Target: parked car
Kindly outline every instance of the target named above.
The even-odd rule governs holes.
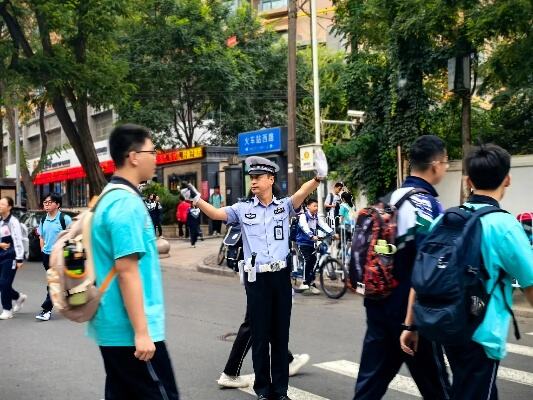
[[[41,261],[41,254],[40,243],[39,239],[38,228],[42,219],[46,214],[45,210],[28,210],[21,216],[20,221],[27,229],[28,247],[28,252],[27,259],[30,261]],[[62,210],[63,213],[73,218],[75,216],[79,214],[76,212]]]

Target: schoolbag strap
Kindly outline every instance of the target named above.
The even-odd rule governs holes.
[[[499,274],[499,275],[497,280],[495,284],[490,293],[491,298],[495,289],[499,286],[501,289],[504,302],[507,309],[511,315],[513,321],[514,333],[516,340],[520,340],[521,337],[518,324],[514,313],[512,309],[507,300],[505,293],[505,285],[504,281],[505,273],[501,268]]]
[[[405,194],[396,202],[392,205],[397,209],[399,209],[406,200],[410,199],[413,195],[418,194],[424,193],[425,194],[430,194],[427,190],[419,188],[415,188],[410,190]]]
[[[107,275],[102,283],[98,288],[98,291],[103,294],[107,289],[109,285],[115,276],[116,276],[117,272],[116,268],[113,266]]]

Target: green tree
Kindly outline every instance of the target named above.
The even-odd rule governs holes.
[[[129,21],[122,42],[130,67],[128,79],[135,87],[135,91],[126,102],[117,103],[121,120],[139,123],[153,129],[158,146],[178,144],[188,148],[203,139],[194,135],[204,127],[204,121],[212,110],[214,102],[222,103],[234,84],[234,62],[229,56],[225,42],[226,36],[223,29],[228,11],[221,1],[209,0],[202,2],[195,0],[151,0],[143,2],[140,10],[133,21]]]
[[[89,128],[88,105],[99,108],[115,104],[127,95],[129,87],[124,81],[127,70],[127,64],[117,56],[116,33],[119,19],[127,14],[127,6],[131,3],[125,0],[48,0],[20,1],[0,0],[0,15],[9,33],[12,43],[12,47],[16,55],[10,68],[15,69],[29,85],[37,88],[43,87],[51,101],[57,116],[68,139],[87,175],[90,195],[98,194],[106,183],[105,178],[99,164]],[[73,117],[68,111],[72,107]]]

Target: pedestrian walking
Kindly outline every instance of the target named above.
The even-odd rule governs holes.
[[[438,400],[450,398],[450,388],[441,346],[420,338],[418,345],[418,351],[414,357],[407,356],[400,347],[399,340],[402,330],[415,329],[410,325],[404,326],[410,287],[411,270],[414,264],[417,247],[427,233],[429,226],[442,212],[442,207],[437,199],[438,195],[433,185],[438,184],[444,176],[449,165],[445,145],[441,139],[431,134],[419,137],[411,146],[409,158],[412,174],[406,178],[401,187],[392,194],[389,204],[394,204],[408,196],[407,200],[400,203],[397,213],[397,228],[395,244],[398,250],[394,257],[393,274],[398,284],[387,297],[375,299],[366,296],[364,302],[367,319],[367,329],[364,340],[359,370],[356,383],[354,400],[372,400],[381,399],[385,394],[390,383],[405,362],[424,399]],[[419,193],[414,193],[412,189],[418,189]]]
[[[305,211],[301,213],[298,219],[298,231],[296,237],[296,242],[300,253],[304,260],[304,279],[297,289],[302,291],[302,295],[318,295],[322,292],[316,287],[315,280],[315,273],[314,268],[317,256],[315,247],[315,243],[318,239],[319,231],[322,231],[326,235],[333,235],[333,229],[318,217],[318,201],[314,198],[308,199]]]
[[[220,192],[220,186],[216,185],[214,188],[214,192],[210,195],[209,199],[209,203],[215,207],[215,208],[219,208],[224,207],[224,199]],[[213,235],[218,236],[221,234],[221,229],[222,221],[218,220],[211,220],[212,230]]]
[[[480,242],[468,243],[470,247],[476,246],[481,254],[481,261],[489,278],[485,281],[485,291],[489,296],[487,304],[483,304],[485,314],[474,331],[465,331],[469,327],[464,325],[464,331],[459,333],[461,343],[446,342],[444,346],[453,374],[452,400],[494,400],[498,398],[496,383],[497,372],[500,362],[505,356],[510,319],[515,317],[512,312],[512,277],[516,278],[529,301],[533,306],[533,251],[526,235],[520,224],[511,214],[498,211],[506,190],[510,185],[510,172],[511,158],[509,153],[500,147],[492,144],[472,148],[465,160],[468,187],[472,190],[471,196],[463,206],[471,210],[491,212],[479,217],[481,224]],[[424,338],[413,329],[402,333],[400,342],[403,350],[415,358],[420,350],[420,341]],[[405,324],[413,326],[415,322],[413,307],[417,295],[412,288]],[[452,270],[452,266],[442,261],[438,266],[438,276],[442,276],[441,269]],[[437,233],[440,222],[444,223],[441,218],[434,226]],[[439,320],[432,317],[432,321],[438,324]],[[441,287],[447,283],[435,282]],[[474,320],[476,316],[472,315],[469,319]],[[514,333],[518,335],[516,324]]]
[[[189,230],[191,247],[196,247],[196,243],[198,238],[201,234],[200,227],[200,213],[201,215],[200,209],[194,205],[188,210],[187,221],[187,226]]]
[[[71,217],[62,212],[60,209],[62,205],[62,196],[57,193],[51,193],[44,198],[43,207],[46,212],[46,215],[39,224],[38,229],[41,251],[41,256],[44,269],[48,272],[50,255],[53,247],[60,232],[64,230],[70,225],[72,221]],[[50,298],[49,289],[47,286],[47,291],[45,299],[41,305],[41,311],[34,317],[41,321],[49,321],[52,315],[53,304]]]
[[[176,219],[178,223],[178,236],[188,238],[189,236],[189,230],[187,224],[187,220],[188,212],[191,206],[189,202],[185,200],[184,196],[180,194],[180,201],[177,206],[176,211]]]
[[[139,183],[153,177],[156,164],[156,152],[147,128],[126,124],[115,128],[111,133],[109,140],[110,153],[117,169],[111,180],[112,185],[118,183],[130,186],[136,194],[123,190],[113,190],[102,198],[94,213],[91,230],[92,248],[97,285],[101,284],[113,267],[116,271],[116,278],[111,281],[95,315],[88,325],[88,334],[98,345],[103,359],[106,374],[105,398],[125,400],[165,399],[178,400],[179,396],[170,359],[165,342],[165,312],[162,279],[154,231],[148,211],[137,188]]]
[[[160,201],[159,195],[155,195],[154,202],[154,208],[152,212],[150,214],[152,221],[154,225],[154,229],[156,233],[160,237],[162,237],[162,226],[161,221],[162,219],[163,207]]]
[[[210,218],[225,221],[229,224],[241,224],[244,251],[244,264],[240,265],[241,275],[245,285],[249,310],[252,342],[252,357],[255,375],[254,390],[259,400],[290,400],[287,395],[289,366],[288,357],[288,347],[292,294],[290,279],[291,268],[287,268],[289,251],[290,218],[300,206],[308,195],[315,190],[327,174],[327,163],[322,150],[315,154],[316,177],[302,185],[300,189],[290,197],[280,198],[274,186],[276,173],[280,170],[278,166],[269,160],[261,157],[250,157],[246,159],[253,197],[230,206],[217,209],[207,202],[202,200],[196,188],[189,186],[192,201]]]
[[[332,191],[328,194],[324,203],[324,207],[326,212],[326,216],[329,225],[333,228],[335,228],[335,221],[339,214],[340,209],[341,197],[340,197],[344,187],[344,184],[341,182],[336,182],[333,187]]]
[[[2,308],[2,313],[0,313],[0,320],[4,320],[11,319],[15,313],[21,310],[28,296],[13,289],[13,283],[17,270],[23,266],[24,250],[22,240],[22,232],[20,223],[16,217],[11,214],[14,203],[12,197],[4,197],[0,199],[0,215],[1,219],[0,226],[0,293]]]
[[[244,321],[240,326],[228,359],[223,372],[217,382],[221,387],[234,388],[247,387],[250,383],[239,375],[245,358],[252,345],[251,329],[249,311],[247,306]],[[308,362],[310,358],[308,354],[292,354],[290,350],[288,351],[289,373],[289,377],[296,375],[303,366]]]

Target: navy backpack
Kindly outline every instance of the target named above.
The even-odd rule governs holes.
[[[501,271],[496,283],[489,293],[486,289],[486,281],[490,278],[484,265],[481,251],[482,229],[480,218],[493,212],[507,212],[495,206],[485,206],[477,210],[463,206],[448,209],[437,225],[424,240],[417,254],[412,274],[412,286],[416,292],[416,300],[414,306],[415,322],[420,333],[426,339],[444,344],[459,345],[468,342],[477,328],[483,320],[490,297],[497,286],[504,286],[503,279],[505,272]],[[518,327],[513,313],[506,301],[506,305],[512,316],[515,329],[515,336],[519,339]]]

